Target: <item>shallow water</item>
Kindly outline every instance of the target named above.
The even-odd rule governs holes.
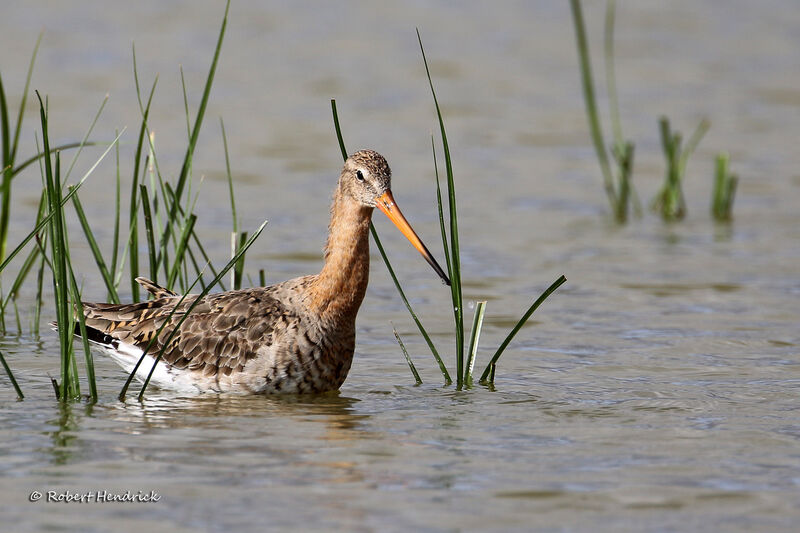
[[[369,531],[378,530],[792,530],[800,517],[800,404],[800,229],[800,121],[800,14],[791,1],[757,3],[635,2],[618,5],[617,68],[624,130],[637,141],[635,182],[644,203],[656,192],[663,175],[656,118],[663,113],[687,136],[702,115],[713,124],[687,169],[688,220],[667,226],[651,214],[622,228],[610,222],[586,128],[568,6],[526,1],[488,12],[483,3],[359,7],[293,3],[291,8],[265,7],[259,2],[234,2],[194,172],[205,177],[198,201],[200,231],[222,265],[230,226],[218,115],[225,118],[242,223],[251,229],[266,217],[271,222],[247,259],[250,273],[264,267],[271,282],[319,269],[330,195],[341,161],[330,121],[329,99],[336,97],[349,149],[368,146],[384,153],[394,169],[394,197],[439,259],[429,132],[438,130],[413,29],[419,25],[445,115],[458,186],[466,301],[489,300],[478,368],[532,299],[562,272],[570,279],[537,312],[500,361],[495,390],[443,388],[436,368],[377,256],[358,326],[358,350],[350,376],[338,395],[282,398],[214,396],[185,399],[152,389],[143,403],[115,400],[125,376],[114,364],[98,356],[99,403],[58,406],[48,376],[58,374],[56,337],[6,336],[0,343],[27,397],[18,403],[5,377],[0,377],[0,493],[2,522],[19,531],[249,530],[260,529]],[[162,172],[176,174],[187,136],[177,66],[182,63],[195,110],[222,14],[219,3],[137,3],[136,11],[39,1],[3,14],[0,66],[14,108],[37,30],[46,29],[32,86],[49,95],[54,142],[80,138],[106,92],[112,97],[95,131],[100,139],[127,125],[121,170],[128,179],[138,119],[129,45],[135,40],[142,85],[161,73],[152,115]],[[375,221],[412,301],[443,353],[452,351],[447,290],[398,233],[380,218]],[[741,180],[732,225],[715,225],[708,216],[713,155],[728,149]],[[110,245],[114,160],[103,164],[81,196],[106,246]],[[12,241],[28,232],[40,180],[31,172],[15,181]],[[62,495],[158,493],[159,501],[148,503],[47,503],[48,491]],[[390,321],[397,326],[426,382],[416,387],[392,335]],[[81,266],[88,300],[106,296],[87,253]],[[592,1],[584,10],[598,52],[603,5]],[[22,138],[25,155],[32,151],[38,111],[31,105]],[[83,174],[98,152],[82,155],[73,174]],[[75,226],[72,239],[79,250],[85,247]],[[28,502],[33,490],[44,492],[42,501]],[[601,80],[601,58],[595,53],[595,75]]]

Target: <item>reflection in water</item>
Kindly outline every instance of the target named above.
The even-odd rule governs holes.
[[[71,463],[78,451],[77,448],[81,414],[76,414],[75,411],[82,411],[83,416],[92,416],[94,406],[92,403],[86,404],[63,402],[57,402],[59,415],[56,419],[47,422],[51,425],[56,426],[54,430],[47,432],[52,442],[52,447],[46,450],[52,457],[51,462],[56,465],[63,465]]]
[[[232,477],[241,475],[241,469],[265,472],[286,479],[286,471],[295,472],[299,481],[305,477],[335,483],[353,482],[364,478],[358,465],[346,457],[333,459],[325,454],[317,455],[320,450],[352,447],[366,438],[375,438],[365,423],[372,415],[355,412],[354,405],[361,400],[336,393],[311,396],[261,396],[207,395],[192,397],[178,397],[166,394],[152,396],[141,402],[96,404],[56,403],[57,417],[47,422],[52,428],[45,433],[51,443],[40,450],[51,458],[50,463],[60,466],[95,461],[103,457],[115,457],[143,465],[149,462],[192,463],[202,456],[205,464],[226,467]],[[91,431],[97,423],[106,428],[96,434]]]
[[[245,424],[249,418],[287,419],[284,423],[304,421],[322,422],[327,430],[327,439],[334,440],[357,438],[351,433],[360,430],[362,421],[369,415],[354,414],[352,406],[360,400],[341,396],[338,392],[328,394],[304,396],[298,395],[255,395],[251,396],[218,394],[183,397],[171,396],[167,394],[149,397],[143,402],[130,402],[113,404],[110,408],[116,411],[116,419],[135,423],[134,430],[168,428],[217,428],[227,420],[238,420]]]
[[[284,482],[304,484],[311,482],[342,483],[358,481],[364,478],[361,467],[350,459],[349,454],[328,453],[340,449],[347,450],[357,446],[366,438],[374,438],[365,423],[371,416],[367,414],[356,414],[353,406],[360,400],[342,396],[338,393],[308,396],[290,395],[273,396],[205,395],[193,397],[151,396],[141,403],[117,403],[109,406],[111,417],[123,423],[124,431],[137,438],[125,446],[117,446],[118,452],[136,461],[151,460],[155,457],[170,463],[194,463],[200,456],[209,467],[221,467],[240,484],[243,471],[248,472],[248,483],[260,484],[265,479],[280,479]],[[181,435],[179,448],[171,444],[175,435]],[[147,451],[143,454],[143,444]]]

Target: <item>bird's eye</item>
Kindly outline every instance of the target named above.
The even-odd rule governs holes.
[[[356,175],[358,181],[362,181],[363,182],[365,178],[361,170],[357,170]]]

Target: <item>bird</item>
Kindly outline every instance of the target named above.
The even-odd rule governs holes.
[[[324,251],[324,265],[318,274],[302,276],[269,286],[227,291],[204,296],[197,302],[198,295],[182,296],[143,277],[135,280],[153,296],[146,302],[120,304],[82,302],[87,339],[106,353],[129,374],[137,368],[135,377],[142,382],[152,370],[151,382],[161,388],[186,393],[321,393],[338,390],[348,375],[355,351],[357,313],[364,298],[369,276],[369,228],[374,209],[378,208],[393,222],[448,286],[450,280],[412,228],[395,202],[391,189],[391,170],[385,158],[376,151],[366,149],[355,152],[346,159],[333,195],[328,236]]]

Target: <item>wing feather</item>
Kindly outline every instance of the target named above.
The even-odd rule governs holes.
[[[129,343],[155,356],[163,349],[162,361],[172,367],[200,372],[205,376],[212,377],[221,373],[227,375],[242,370],[248,361],[256,357],[260,347],[272,344],[275,330],[286,318],[287,310],[280,301],[272,296],[270,287],[226,292],[207,296],[194,308],[164,349],[165,343],[196,297],[189,295],[181,302],[179,297],[163,288],[162,296],[147,302],[121,305],[111,304],[83,303],[87,325],[122,342]],[[166,322],[167,324],[156,337],[156,332]],[[153,295],[158,294],[140,281]]]

